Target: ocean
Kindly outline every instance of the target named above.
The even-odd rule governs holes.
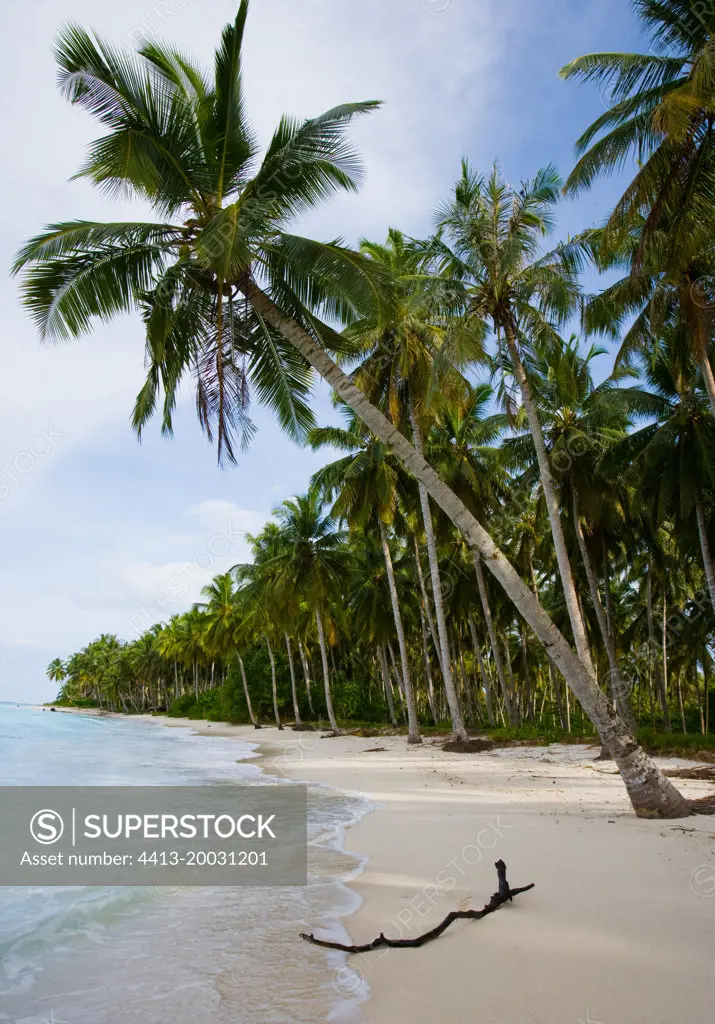
[[[24,1024],[311,1024],[332,1020],[355,1020],[367,991],[358,974],[345,970],[343,954],[308,946],[298,937],[301,931],[319,931],[344,942],[346,934],[338,918],[356,909],[357,897],[344,883],[363,867],[359,860],[342,849],[345,828],[370,810],[369,802],[324,787],[309,787],[309,885],[304,888],[198,888],[163,892],[151,887],[92,887],[0,888],[0,1023]],[[0,703],[0,785],[193,785],[291,783],[268,777],[249,762],[254,746],[231,739],[194,736],[190,729],[167,729],[158,722],[58,713]],[[310,734],[296,734],[297,750]]]

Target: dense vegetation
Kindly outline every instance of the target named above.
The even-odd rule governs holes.
[[[106,635],[50,670],[65,699],[94,699],[103,706],[242,719],[326,719],[334,731],[344,721],[405,722],[412,743],[429,722],[465,739],[466,725],[568,731],[593,727],[616,760],[638,814],[686,814],[687,804],[633,740],[639,726],[705,734],[711,725],[715,575],[711,556],[715,486],[715,381],[713,377],[715,154],[715,3],[634,0],[652,46],[647,54],[597,54],[575,60],[561,74],[607,87],[613,105],[578,140],[579,162],[564,185],[552,166],[513,188],[496,168],[482,176],[466,162],[427,239],[413,239],[393,229],[385,243],[320,243],[288,232],[290,219],[340,189],[356,188],[361,170],[344,134],[348,122],[377,104],[346,104],[302,123],[283,118],[261,162],[245,112],[240,71],[247,0],[217,50],[213,77],[158,42],[129,57],[75,26],[66,30],[56,46],[62,90],[105,126],[81,173],[103,190],[147,199],[163,222],[57,224],[30,241],[17,257],[26,301],[44,339],[73,337],[115,314],[139,310],[147,330],[147,379],[135,406],[134,425],[139,432],[162,403],[162,427],[170,432],[178,386],[191,376],[200,420],[226,463],[251,436],[250,397],[268,405],[294,440],[334,450],[307,494],[285,501],[253,543],[253,561],[213,581],[202,604],[128,644]],[[639,168],[605,224],[550,245],[560,193],[587,189],[598,175],[620,170],[633,154]],[[333,387],[343,427],[314,424],[308,400],[314,370]],[[593,335],[619,340],[612,376],[595,383]],[[585,296],[581,276],[588,266],[610,273],[605,289]]]

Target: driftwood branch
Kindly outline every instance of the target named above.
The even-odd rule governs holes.
[[[453,911],[448,914],[441,923],[429,931],[413,939],[390,939],[382,933],[370,943],[359,945],[349,945],[315,938],[313,934],[301,933],[301,938],[312,944],[349,953],[364,953],[381,948],[412,948],[419,947],[437,938],[455,921],[462,919],[478,920],[491,914],[515,896],[534,888],[534,883],[522,887],[511,889],[506,878],[506,864],[500,860],[495,863],[499,882],[499,891],[493,894],[489,902],[480,910]]]

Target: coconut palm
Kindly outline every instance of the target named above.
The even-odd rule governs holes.
[[[348,334],[366,354],[353,376],[360,389],[372,400],[385,408],[391,421],[411,434],[414,447],[421,456],[424,452],[424,438],[432,421],[435,400],[450,392],[459,393],[464,387],[464,380],[450,369],[440,374],[439,389],[436,385],[435,364],[448,336],[443,324],[444,313],[449,311],[450,296],[445,283],[421,270],[422,254],[419,246],[407,240],[400,231],[391,228],[385,245],[363,241],[361,248],[382,271],[390,284],[390,301],[378,303],[374,309],[351,325]],[[452,674],[447,627],[432,511],[426,485],[418,479],[419,498],[427,551],[439,645],[439,657],[455,737],[462,740],[467,738]],[[480,351],[480,333],[472,339]]]
[[[632,461],[632,472],[643,508],[655,528],[672,519],[679,536],[697,536],[710,598],[715,612],[715,573],[709,537],[710,512],[715,491],[715,422],[708,413],[703,393],[697,390],[696,365],[679,343],[680,339],[676,333],[662,342],[645,367],[646,379],[657,397],[660,408],[657,420],[631,435],[623,442],[614,457],[619,460],[624,457]]]
[[[589,677],[596,680],[561,522],[560,508],[538,409],[526,366],[535,346],[547,347],[559,340],[555,327],[575,311],[580,296],[576,274],[577,262],[567,246],[543,255],[539,246],[553,225],[553,209],[558,199],[561,181],[553,167],[544,168],[518,191],[507,184],[496,165],[488,178],[479,177],[465,161],[451,200],[438,212],[440,228],[452,246],[451,251],[439,238],[435,243],[435,251],[452,275],[463,283],[468,318],[488,323],[518,385],[533,442],[558,565],[576,649]]]
[[[50,663],[47,668],[46,674],[50,681],[61,683],[67,678],[67,669],[65,665],[59,657],[55,657]]]
[[[331,728],[336,735],[339,731],[333,708],[325,628],[330,596],[336,592],[348,575],[348,552],[343,535],[335,530],[332,518],[322,512],[322,502],[315,490],[284,502],[272,512],[277,520],[278,542],[274,556],[264,565],[264,571],[271,574],[276,582],[279,592],[285,581],[292,581],[296,590],[310,606],[315,618],[321,654],[326,705]]]
[[[652,42],[650,53],[593,53],[577,59],[561,69],[562,77],[595,83],[608,95],[611,105],[576,142],[580,158],[565,186],[571,195],[590,187],[598,175],[621,171],[629,154],[638,159],[638,170],[611,214],[605,231],[609,243],[616,234],[638,228],[638,236],[629,258],[633,280],[617,289],[622,299],[627,294],[635,306],[651,292],[663,291],[666,306],[676,300],[690,331],[690,343],[703,372],[712,411],[715,416],[715,382],[709,357],[713,330],[713,307],[708,272],[697,272],[703,253],[713,250],[713,176],[715,172],[715,57],[712,41],[715,30],[715,6],[711,3],[691,3],[684,0],[635,0],[635,8]],[[657,303],[649,305],[651,315],[659,309]]]
[[[538,401],[546,445],[561,506],[571,508],[573,529],[601,639],[608,659],[610,688],[622,716],[632,730],[637,728],[621,674],[606,584],[606,601],[602,601],[591,539],[597,525],[604,528],[620,525],[624,515],[624,502],[628,500],[617,474],[600,474],[599,464],[625,436],[634,418],[652,415],[657,403],[640,389],[620,386],[635,372],[621,368],[596,387],[592,369],[595,359],[606,353],[593,345],[582,352],[577,338],[573,337],[567,342],[557,341],[533,359],[530,367],[532,384]],[[504,444],[505,454],[523,468],[530,465],[532,476],[539,478],[532,438],[529,432],[517,433]]]
[[[251,722],[255,728],[260,728],[253,709],[247,682],[243,660],[237,648],[237,637],[240,633],[244,613],[242,612],[231,573],[225,573],[218,576],[202,589],[202,595],[208,599],[206,604],[207,628],[207,639],[213,643],[222,656],[228,658],[234,654],[239,666],[247,708]]]
[[[256,166],[253,136],[245,116],[241,82],[241,50],[249,3],[242,0],[235,22],[225,28],[211,79],[173,48],[154,42],[129,55],[73,25],[61,35],[56,49],[61,87],[68,98],[100,120],[107,133],[92,145],[82,175],[106,193],[147,201],[163,221],[104,224],[82,221],[54,225],[28,243],[18,255],[14,270],[23,272],[23,297],[44,339],[64,339],[86,334],[94,322],[139,309],[146,327],[148,375],[134,410],[134,426],[143,429],[163,393],[163,429],[170,432],[178,387],[187,373],[194,377],[200,420],[217,439],[220,458],[234,458],[234,441],[251,435],[248,404],[251,385],[294,437],[312,423],[306,401],[310,365],[426,488],[431,498],[464,533],[559,666],[616,759],[637,812],[683,813],[686,803],[634,742],[599,690],[591,674],[484,529],[395,425],[369,400],[332,359],[325,345],[341,350],[346,342],[317,319],[321,316],[355,319],[374,303],[380,268],[337,243],[323,244],[288,233],[288,220],[340,189],[355,189],[361,171],[343,131],[351,119],[374,108],[374,102],[343,105],[302,123],[283,118],[261,163]]]
[[[332,514],[348,523],[351,529],[365,531],[377,524],[387,575],[392,611],[398,643],[408,716],[408,744],[417,744],[422,742],[403,622],[387,530],[393,521],[398,502],[400,485],[405,486],[404,473],[399,464],[380,441],[365,435],[354,416],[349,422],[347,429],[327,428],[313,430],[307,439],[314,449],[327,444],[349,453],[342,458],[324,467],[313,476],[310,484],[333,503]]]

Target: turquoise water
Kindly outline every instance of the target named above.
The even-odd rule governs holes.
[[[341,851],[343,829],[369,810],[367,802],[321,788],[311,788],[309,799],[309,884],[307,888],[193,889],[167,895],[150,888],[62,887],[23,889],[0,887],[0,1022],[18,1024],[71,1021],[75,1024],[100,1024],[130,1021],[145,1024],[312,1024],[341,1013],[350,1017],[364,992],[344,983],[340,957],[304,945],[297,935],[302,930],[326,929],[337,937],[344,933],[336,917],[355,908],[355,896],[342,884],[361,864]],[[0,703],[0,785],[203,785],[274,782],[249,762],[254,747],[232,739],[197,737],[188,729],[167,729],[157,722],[58,713]]]

